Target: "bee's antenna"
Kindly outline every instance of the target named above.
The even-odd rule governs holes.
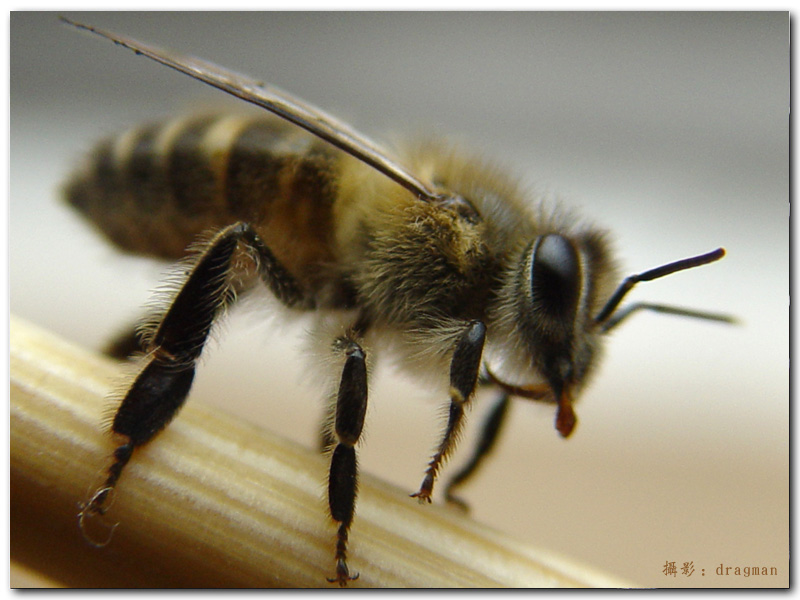
[[[640,310],[647,310],[660,313],[694,318],[731,324],[739,324],[740,320],[728,314],[696,310],[682,307],[642,302],[638,302],[629,304],[613,313],[609,319],[602,324],[602,331],[607,332],[619,325],[624,320],[632,314]]]
[[[644,281],[651,281],[671,274],[680,271],[708,264],[719,260],[725,256],[725,248],[719,248],[711,252],[666,264],[641,273],[628,276],[617,289],[594,320],[596,325],[602,325],[610,319],[625,296],[637,283]],[[603,328],[606,330],[615,325],[629,312],[609,323],[608,327]]]

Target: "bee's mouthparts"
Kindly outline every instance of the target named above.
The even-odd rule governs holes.
[[[534,400],[557,401],[558,405],[555,426],[562,437],[567,438],[572,432],[577,422],[577,418],[573,409],[571,395],[569,386],[565,384],[558,385],[558,392],[551,386],[545,383],[541,383],[526,385],[514,385],[506,383],[494,375],[487,366],[486,371],[491,381],[507,393],[511,395]]]

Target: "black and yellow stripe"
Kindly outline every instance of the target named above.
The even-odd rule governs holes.
[[[191,117],[134,129],[98,145],[88,164],[67,186],[66,195],[69,203],[83,213],[117,245],[126,251],[165,258],[184,256],[186,247],[202,232],[223,227],[237,221],[246,221],[263,234],[272,233],[273,237],[298,239],[314,235],[318,252],[320,239],[328,236],[340,154],[327,144],[277,119],[217,115]],[[314,253],[303,252],[302,248],[296,260],[309,260]]]

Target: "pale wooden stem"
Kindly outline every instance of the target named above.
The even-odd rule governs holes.
[[[11,322],[11,558],[65,585],[87,587],[328,587],[325,577],[333,574],[335,528],[327,514],[324,496],[327,461],[316,453],[196,403],[189,403],[172,425],[151,444],[137,451],[122,477],[108,519],[120,523],[108,547],[94,548],[83,539],[77,523],[78,506],[101,481],[115,443],[101,427],[102,415],[108,415],[107,392],[121,376],[121,366],[69,344],[14,317]],[[525,587],[620,586],[621,582],[517,542],[476,523],[447,507],[418,505],[406,492],[364,475],[360,487],[356,519],[351,532],[350,566],[361,575],[353,587]]]

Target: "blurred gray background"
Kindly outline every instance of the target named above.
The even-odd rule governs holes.
[[[789,418],[788,324],[789,222],[789,13],[309,13],[68,13],[71,17],[203,57],[273,83],[353,123],[373,137],[428,128],[452,134],[613,232],[625,272],[634,272],[724,245],[730,254],[721,263],[639,286],[631,297],[732,313],[744,321],[739,328],[647,313],[632,319],[609,340],[605,364],[577,407],[579,427],[566,443],[554,432],[552,408],[517,401],[504,437],[491,462],[464,491],[475,517],[529,542],[608,571],[641,586],[767,586],[788,584]],[[139,122],[209,107],[240,107],[221,93],[60,23],[53,13],[11,13],[11,84],[10,283],[12,312],[86,346],[99,348],[117,329],[137,317],[166,266],[117,254],[59,200],[59,185],[96,139]],[[320,400],[298,381],[313,376],[302,356],[303,326],[277,329],[257,302],[248,310],[236,311],[203,362],[192,400],[217,404],[309,445],[314,443]],[[375,373],[361,462],[366,470],[415,492],[440,430],[443,402],[384,366]],[[778,567],[778,578],[716,577],[718,564]],[[489,400],[479,397],[454,468],[462,462]],[[663,576],[666,561],[694,563],[693,575]],[[358,552],[357,521],[352,546]]]

